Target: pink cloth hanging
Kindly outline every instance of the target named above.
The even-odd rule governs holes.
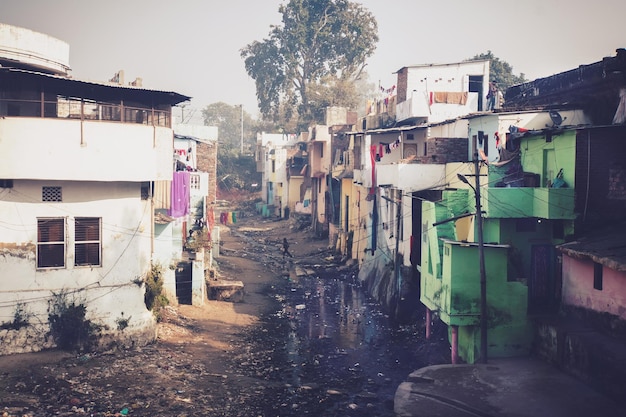
[[[176,218],[185,216],[189,214],[190,196],[190,173],[186,171],[178,171],[173,173],[173,179],[171,189],[171,207],[168,211],[168,215]]]

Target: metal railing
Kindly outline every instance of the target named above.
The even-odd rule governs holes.
[[[55,100],[0,99],[0,117],[33,117],[58,118],[103,121],[111,121],[125,123],[134,123],[153,126],[171,127],[171,112],[167,110],[159,110],[154,108],[130,106],[120,103],[110,103],[69,98],[59,97]]]

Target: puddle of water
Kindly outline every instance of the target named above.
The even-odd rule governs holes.
[[[289,371],[281,373],[286,390],[280,397],[284,400],[279,408],[281,416],[309,414],[316,415],[362,415],[393,416],[393,396],[398,385],[405,380],[409,373],[431,362],[429,343],[423,340],[423,326],[394,327],[373,301],[369,299],[354,278],[337,278],[303,277],[296,283],[288,282],[281,293],[276,295],[283,308],[274,316],[289,323],[284,343],[285,357],[289,364]]]

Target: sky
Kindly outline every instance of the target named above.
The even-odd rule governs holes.
[[[183,110],[186,119],[201,124],[201,109],[217,101],[240,106],[254,117],[258,115],[254,81],[246,73],[240,50],[252,41],[261,41],[267,37],[272,25],[282,24],[278,8],[288,0],[33,0],[0,0],[0,23],[22,27],[57,38],[69,44],[72,77],[87,81],[106,81],[123,69],[126,82],[142,77],[144,88],[175,92],[192,97]],[[501,60],[509,63],[516,75],[523,73],[528,80],[545,77],[614,56],[616,48],[626,48],[626,29],[623,22],[626,11],[626,0],[433,0],[428,2],[416,0],[351,0],[366,7],[377,19],[379,39],[374,55],[366,62],[370,81],[387,89],[396,84],[396,71],[405,66],[459,62],[488,51]]]

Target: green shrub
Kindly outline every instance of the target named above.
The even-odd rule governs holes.
[[[59,348],[68,351],[78,351],[89,350],[94,346],[100,327],[94,324],[86,318],[86,305],[82,302],[78,302],[66,292],[53,293],[53,297],[49,307],[48,315],[50,327],[50,332]]]
[[[146,286],[144,299],[146,307],[153,312],[158,321],[159,320],[161,311],[162,308],[169,304],[169,301],[163,293],[163,269],[161,265],[157,264],[152,264],[150,272],[146,276],[144,281]]]

